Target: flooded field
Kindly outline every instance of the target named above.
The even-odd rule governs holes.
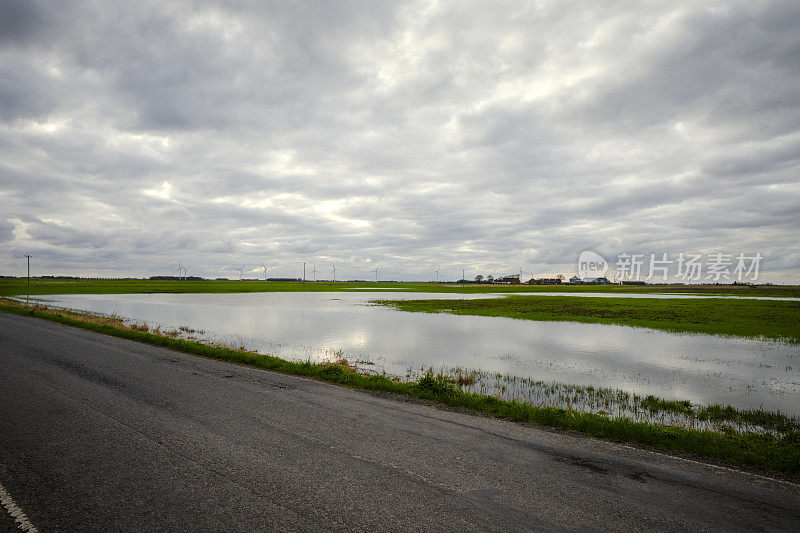
[[[68,295],[45,297],[54,305],[112,315],[204,341],[245,348],[297,361],[330,361],[345,358],[364,371],[413,379],[431,368],[454,377],[468,390],[529,402],[647,420],[694,426],[678,413],[655,415],[647,410],[648,394],[669,400],[687,400],[695,405],[729,404],[739,409],[763,409],[800,417],[800,346],[777,342],[697,334],[676,334],[631,327],[565,322],[539,322],[501,318],[401,312],[367,303],[374,299],[452,299],[493,298],[496,294],[450,294],[353,291],[318,293]]]

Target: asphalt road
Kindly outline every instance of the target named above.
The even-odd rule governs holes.
[[[797,485],[614,444],[386,398],[303,379],[226,364],[92,333],[32,318],[0,313],[0,484],[37,530],[169,530],[218,531],[283,530],[465,530],[488,531],[545,530],[798,530],[800,526],[800,489]],[[17,526],[0,505],[0,532]]]

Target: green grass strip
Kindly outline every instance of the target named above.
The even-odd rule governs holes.
[[[690,293],[711,296],[774,297],[800,297],[800,287],[795,286],[671,285],[630,286],[612,285],[566,285],[554,286],[439,283],[387,282],[286,282],[194,280],[99,279],[52,278],[48,279],[33,278],[29,284],[26,278],[0,278],[0,296],[50,295],[61,294],[120,294],[143,293],[240,293],[263,292],[338,292],[353,289],[388,289],[405,292],[462,293],[501,293],[534,292],[636,294],[661,293]]]
[[[102,324],[93,323],[44,311],[9,305],[0,305],[2,311],[41,318],[99,333],[211,358],[314,379],[357,389],[386,392],[411,398],[431,401],[442,405],[490,415],[512,421],[533,423],[554,428],[564,429],[603,439],[647,446],[674,453],[689,454],[702,458],[731,465],[758,469],[765,472],[797,476],[800,472],[800,430],[782,436],[750,434],[738,435],[723,434],[636,422],[626,419],[611,419],[598,415],[555,408],[543,407],[466,392],[447,380],[430,372],[415,382],[396,382],[383,375],[363,375],[339,365],[318,365],[310,362],[298,363],[272,356],[220,347]]]
[[[678,299],[554,296],[509,296],[502,298],[455,300],[375,300],[380,304],[404,311],[500,317],[540,321],[566,321],[642,327],[670,332],[716,334],[777,340],[800,344],[800,301],[749,300],[713,298],[707,299]]]

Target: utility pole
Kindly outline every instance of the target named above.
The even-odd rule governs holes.
[[[303,266],[303,283],[305,283],[306,277],[306,264],[304,261]]]
[[[29,307],[29,296],[30,290],[29,292],[30,284],[30,261],[31,255],[27,254],[25,256],[27,259],[27,286],[28,288],[26,298],[26,308]]]

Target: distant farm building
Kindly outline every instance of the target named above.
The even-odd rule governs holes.
[[[569,281],[569,284],[578,285],[601,285],[612,284],[608,279],[604,277],[592,278],[586,278],[582,279],[577,276],[573,276]]]
[[[562,283],[562,279],[558,278],[541,278],[537,279],[531,278],[528,282],[528,284],[535,285],[558,285]]]
[[[597,278],[586,278],[582,280],[582,284],[600,285],[604,285],[612,283],[606,278],[604,277],[599,277]]]

